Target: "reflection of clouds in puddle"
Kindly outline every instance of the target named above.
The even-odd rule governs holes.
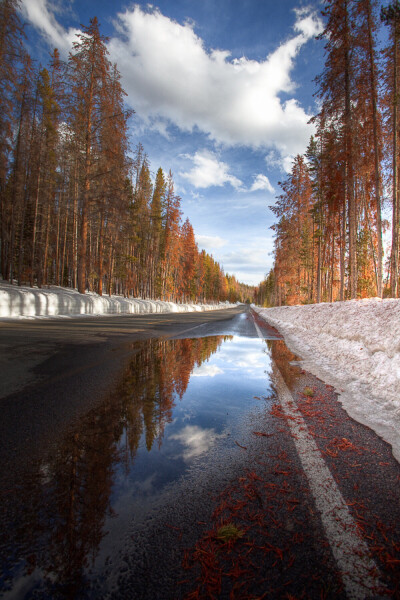
[[[20,598],[25,598],[32,597],[31,595],[33,591],[44,578],[44,574],[43,570],[36,567],[32,573],[25,575],[21,575],[21,568],[17,569],[17,574],[19,577],[15,579],[15,583],[9,591],[4,593],[6,594],[3,597],[9,600],[17,600]]]
[[[203,363],[201,366],[195,368],[192,373],[192,376],[203,377],[213,377],[219,374],[223,374],[223,370],[217,366],[216,365],[208,364]]]
[[[41,480],[42,485],[46,485],[50,482],[52,478],[51,467],[49,463],[42,462],[39,467],[39,473]]]
[[[245,355],[245,359],[239,360],[234,362],[235,365],[241,368],[247,369],[250,367],[255,367],[260,368],[265,367],[265,357],[262,353],[258,352],[247,352]]]
[[[270,365],[270,357],[268,352],[265,352],[265,348],[257,338],[244,338],[234,337],[230,343],[221,347],[218,357],[216,357],[218,364],[222,363],[224,368],[224,372],[234,372],[239,368],[241,373],[254,378],[265,378],[264,370]]]
[[[217,439],[225,436],[222,434],[217,434],[214,429],[203,429],[198,426],[193,426],[187,425],[178,433],[170,436],[170,439],[179,441],[185,448],[183,455],[183,459],[187,462],[195,458],[208,451],[214,444]]]
[[[145,479],[141,481],[136,480],[130,486],[130,490],[133,490],[134,493],[144,495],[153,494],[155,490],[155,480],[157,476],[157,472],[155,472]]]
[[[194,414],[192,411],[190,412],[185,411],[183,414],[182,419],[183,422],[188,421],[189,421],[193,418]]]

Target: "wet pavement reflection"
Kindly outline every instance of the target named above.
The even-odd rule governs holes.
[[[288,388],[292,391],[301,373],[301,364],[296,355],[290,351],[283,340],[275,340],[273,341],[266,339],[265,342],[270,353],[271,358],[278,368]]]
[[[14,471],[11,464],[1,475],[0,549],[2,554],[0,588],[4,598],[75,598],[83,596],[89,580],[96,577],[106,562],[112,547],[117,547],[132,521],[140,520],[163,489],[183,477],[192,464],[206,461],[210,449],[217,445],[232,446],[235,442],[232,432],[238,420],[272,392],[269,377],[272,355],[289,377],[294,377],[298,368],[289,364],[295,357],[289,355],[284,342],[234,335],[216,335],[189,339],[149,340],[135,344],[123,378],[115,392],[71,429],[53,450],[39,461],[30,461],[28,456],[23,470]]]

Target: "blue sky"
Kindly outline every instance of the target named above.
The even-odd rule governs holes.
[[[46,65],[49,50],[57,47],[66,59],[76,32],[95,15],[100,20],[102,34],[109,36],[110,60],[117,63],[129,105],[136,111],[130,125],[132,148],[140,141],[149,157],[153,175],[161,165],[165,172],[172,170],[177,193],[182,199],[182,209],[193,225],[198,243],[217,259],[228,273],[249,284],[258,284],[272,265],[273,233],[269,228],[274,217],[269,208],[279,191],[278,181],[284,179],[296,154],[304,152],[313,129],[307,122],[316,111],[313,79],[323,68],[323,42],[314,40],[322,27],[319,1],[267,0],[161,0],[151,5],[145,2],[127,3],[105,0],[77,2],[70,0],[21,0],[23,19],[27,24],[28,44],[31,55]]]

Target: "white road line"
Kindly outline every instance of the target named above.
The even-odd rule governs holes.
[[[304,420],[300,414],[295,401],[285,383],[277,366],[273,361],[272,365],[274,381],[282,408],[288,418],[287,423],[290,429],[297,452],[308,480],[310,489],[321,517],[322,523],[333,554],[337,564],[348,598],[354,600],[362,600],[373,597],[378,598],[379,590],[383,590],[384,586],[380,580],[377,565],[371,557],[368,546],[362,537],[338,487],[315,442]],[[260,338],[264,338],[260,329],[254,320],[255,328]]]

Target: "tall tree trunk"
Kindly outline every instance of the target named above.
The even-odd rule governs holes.
[[[80,232],[78,246],[78,292],[84,294],[86,289],[87,259],[87,248],[88,226],[88,213],[86,199],[84,199],[82,206],[81,217]],[[84,198],[86,195],[84,192]]]
[[[62,200],[62,192],[60,192],[59,197],[57,215],[57,224],[56,233],[55,248],[54,263],[54,267],[53,278],[55,285],[59,285],[59,274],[60,252],[61,223],[62,211],[61,212]]]
[[[349,278],[350,298],[355,299],[357,295],[357,266],[356,245],[357,233],[356,210],[356,200],[354,190],[354,183],[352,125],[351,100],[350,48],[350,41],[348,3],[347,0],[344,4],[345,14],[345,107],[344,121],[345,141],[345,176],[346,194],[348,213],[348,238],[349,242],[348,246],[349,258]]]
[[[346,230],[346,206],[344,201],[343,203],[342,210],[340,216],[340,301],[344,301],[345,297],[345,252]]]
[[[334,281],[335,259],[335,238],[333,230],[332,232],[332,236],[331,255],[331,270],[330,268],[331,273],[329,291],[329,298],[330,302],[333,302],[333,289]]]
[[[98,293],[101,297],[103,293],[103,242],[104,244],[103,235],[103,231],[104,219],[102,211],[100,217],[99,233],[98,240],[98,278],[99,276],[98,283]]]
[[[22,151],[21,146],[23,144],[22,137],[22,131],[26,101],[26,94],[24,90],[22,98],[20,110],[18,129],[15,154],[14,166],[12,180],[12,202],[13,210],[20,204],[19,198],[22,194],[23,200],[21,210],[21,215],[19,227],[20,236],[19,237],[19,252],[17,274],[18,272],[18,285],[21,285],[22,264],[24,253],[24,241],[25,219],[27,204],[26,191],[26,172],[25,170],[24,182],[23,186],[20,185],[20,181],[22,174],[21,155]],[[13,246],[12,246],[11,249],[13,253]]]
[[[43,259],[43,263],[42,267],[43,271],[43,281],[44,285],[48,285],[48,262],[49,240],[50,220],[50,216],[51,208],[50,203],[48,203],[47,209],[47,213],[45,221],[45,233]]]
[[[110,248],[109,264],[108,281],[108,295],[111,296],[112,294],[112,279],[114,258],[113,243],[113,239],[111,239]]]
[[[11,226],[10,238],[9,261],[9,279],[10,283],[13,283],[14,275],[14,255],[15,233],[15,212],[16,212],[14,203],[12,203],[11,210]]]
[[[39,162],[37,175],[36,188],[35,198],[34,203],[33,226],[32,237],[31,252],[30,265],[30,282],[31,288],[34,284],[35,268],[35,257],[36,253],[37,233],[38,210],[39,202],[39,197],[41,182],[41,166]]]
[[[25,190],[24,196],[24,200],[22,210],[20,226],[19,252],[18,261],[18,285],[21,286],[22,284],[22,277],[24,257],[25,247],[25,241],[24,237],[25,231],[25,225],[27,205],[27,195]]]
[[[92,125],[93,98],[94,76],[94,67],[92,64],[90,75],[90,85],[87,104],[87,118],[85,126],[85,154],[84,177],[84,181],[82,199],[81,222],[81,226],[79,242],[78,286],[78,291],[85,294],[87,271],[87,251],[88,229],[88,217],[89,199],[91,183],[90,178],[91,162]]]
[[[398,35],[396,22],[394,22],[395,33],[394,36],[394,62],[393,66],[394,74],[393,88],[394,92],[393,107],[393,189],[392,230],[392,241],[390,267],[390,280],[391,296],[395,298],[398,296],[399,252],[399,219],[400,215],[399,206],[398,177],[398,121],[398,50],[397,46],[398,42]]]
[[[72,270],[73,288],[77,290],[78,272],[78,206],[78,167],[76,159],[75,164],[73,186],[73,229],[72,236],[73,234],[72,247]]]
[[[317,286],[316,302],[319,303],[321,302],[321,284],[322,262],[322,205],[319,210],[319,222],[318,226],[319,230],[317,245],[317,282],[316,288]]]
[[[63,244],[61,261],[59,279],[61,287],[62,286],[64,286],[64,271],[65,267],[66,245],[67,241],[68,225],[68,215],[69,211],[68,208],[68,204],[66,207],[65,215],[64,236]]]
[[[383,277],[382,269],[383,257],[382,224],[381,205],[381,185],[379,155],[378,117],[377,102],[377,83],[376,70],[374,58],[374,46],[372,34],[372,26],[371,3],[369,0],[367,6],[368,43],[371,91],[373,128],[374,150],[374,171],[375,193],[376,222],[377,236],[376,278],[377,295],[382,299],[383,291],[382,285]]]

